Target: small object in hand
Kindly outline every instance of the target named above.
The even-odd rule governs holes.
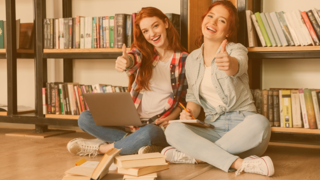
[[[85,162],[87,161],[85,160],[87,159],[83,158],[82,159],[76,162],[75,165],[75,166],[79,166]]]
[[[182,108],[189,113],[191,113],[182,105],[184,104],[179,103]],[[195,119],[192,114],[191,115],[193,119]]]

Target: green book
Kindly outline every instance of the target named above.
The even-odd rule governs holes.
[[[3,20],[0,20],[0,49],[4,49],[4,29]]]
[[[110,32],[109,30],[110,36],[110,48],[114,48],[115,46],[114,41],[115,43],[114,30],[115,25],[114,20],[114,16],[111,16],[109,17],[110,21]]]
[[[255,16],[257,20],[263,36],[264,40],[265,40],[268,47],[271,47],[272,45],[266,31],[265,27],[263,23],[259,12],[257,12],[256,11]]]
[[[95,44],[96,34],[95,35],[96,31],[96,17],[93,17],[92,20],[92,44],[91,48],[95,48]]]

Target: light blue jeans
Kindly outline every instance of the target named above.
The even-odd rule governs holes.
[[[127,133],[124,127],[111,127],[97,126],[94,121],[90,111],[85,111],[80,114],[78,121],[79,127],[84,131],[97,138],[109,143],[114,143],[114,147],[118,149],[122,149],[120,153],[121,155],[136,154],[141,147],[151,145],[163,146],[164,147],[169,145],[166,140],[163,130],[158,126],[151,124],[141,127],[135,132],[126,137]]]
[[[222,115],[214,122],[210,122],[211,115],[206,117],[205,122],[209,123],[215,126],[215,129],[207,128],[202,128],[189,125],[182,123],[172,123],[166,128],[165,133],[168,143],[180,151],[197,159],[208,163],[226,172],[228,172],[233,162],[239,157],[243,158],[252,155],[261,156],[266,151],[271,134],[271,130],[268,119],[261,115],[254,112],[240,111],[235,111],[231,112],[228,112]]]

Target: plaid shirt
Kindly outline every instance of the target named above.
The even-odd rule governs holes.
[[[186,99],[185,98],[188,86],[187,81],[185,75],[185,65],[188,53],[184,52],[174,52],[173,57],[171,61],[170,68],[171,82],[172,92],[169,97],[168,101],[162,113],[157,116],[150,118],[149,123],[151,123],[158,118],[162,117],[163,118],[168,116],[179,104],[180,101],[185,107],[186,103]],[[130,69],[126,70],[127,75],[129,76],[133,74],[137,77],[138,75],[141,62],[142,55],[138,49],[134,48],[127,54],[132,54],[135,58],[135,63]],[[132,83],[132,88],[130,93],[134,102],[136,108],[138,108],[140,104],[143,97],[144,89],[139,92],[135,91],[137,84],[137,78],[136,78],[133,84]],[[153,58],[153,68],[157,65],[160,57],[155,49],[155,55]]]

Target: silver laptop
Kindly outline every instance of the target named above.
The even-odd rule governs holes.
[[[130,93],[89,93],[87,94],[83,94],[85,100],[89,108],[96,125],[103,126],[131,126],[129,125],[138,126],[142,126],[142,124],[132,99]]]

